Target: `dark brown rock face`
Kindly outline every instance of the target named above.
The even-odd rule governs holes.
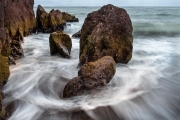
[[[78,32],[72,35],[72,37],[79,38],[80,38],[81,34],[81,30],[78,31]]]
[[[51,13],[47,13],[41,5],[38,5],[36,16],[37,16],[36,19],[38,30],[40,32],[47,33],[51,33],[55,31],[56,29],[60,29],[63,30],[66,23],[66,21],[62,19],[62,15],[61,11],[52,9],[50,12]]]
[[[7,38],[6,40],[6,33],[4,27],[4,12],[5,2],[4,0],[0,0],[0,120],[5,120],[5,112],[3,107],[2,106],[2,95],[3,97],[2,89],[3,85],[8,79],[10,73],[9,69],[8,60],[9,52],[10,54],[9,47],[9,42]]]
[[[26,1],[18,0],[6,0],[5,15],[5,19],[4,24],[5,22],[5,27],[8,28],[10,37],[13,39],[13,40],[18,38],[20,33],[18,33],[19,29],[21,29],[21,35],[24,36],[25,36],[29,34],[35,30],[36,24],[34,12],[33,10],[34,0],[24,0]]]
[[[53,9],[49,12],[51,13],[47,13],[41,5],[38,5],[36,16],[37,16],[36,19],[37,24],[38,32],[49,33],[55,32],[58,29],[64,30],[64,26],[66,26],[66,22],[76,22],[80,21],[74,16],[65,12],[61,12],[60,10],[55,10]]]
[[[50,51],[51,55],[53,55],[57,53],[61,55],[62,57],[69,58],[70,56],[70,54],[72,46],[72,42],[70,37],[68,36],[70,35],[65,34],[60,31],[58,31],[51,33],[51,34],[49,38],[50,47]]]
[[[66,12],[62,12],[63,18],[63,20],[66,20],[68,22],[79,22],[79,19],[75,17],[75,16],[70,14]]]
[[[133,30],[131,21],[129,16],[125,10],[121,8],[119,8],[109,4],[104,6],[100,9],[89,14],[88,14],[87,18],[86,18],[81,30],[80,47],[80,63],[83,64],[90,61],[94,61],[104,56],[112,56],[116,62],[122,63],[126,63],[125,64],[129,62],[132,56],[133,42],[132,30]]]
[[[4,13],[5,11],[4,18],[4,25],[6,32],[7,39],[11,40],[10,41],[10,58],[10,63],[15,63],[14,59],[15,60],[19,58],[23,57],[23,51],[21,45],[22,40],[23,42],[23,37],[28,35],[35,31],[36,27],[36,24],[34,12],[33,10],[34,0],[28,0],[24,1],[16,0],[5,0],[5,6]]]
[[[70,81],[67,84],[64,89],[63,93],[63,97],[66,98],[82,94],[85,91],[91,90],[96,88],[99,86],[104,86],[108,83],[109,83],[112,78],[114,75],[116,70],[115,66],[115,62],[113,58],[110,56],[105,56],[100,59],[94,62],[89,62],[83,65],[83,67],[79,70],[78,75],[78,77],[74,78]]]

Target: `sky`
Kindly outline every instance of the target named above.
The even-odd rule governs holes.
[[[118,6],[180,6],[180,0],[73,0],[75,1],[71,0],[34,0],[35,2],[35,6],[39,5],[39,4],[43,6],[100,6],[108,4],[112,4]]]

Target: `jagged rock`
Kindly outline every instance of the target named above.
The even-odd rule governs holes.
[[[70,56],[70,54],[72,46],[72,42],[70,37],[68,36],[70,35],[65,34],[60,31],[56,30],[58,31],[51,33],[51,34],[49,38],[50,47],[50,51],[51,55],[53,55],[57,53],[66,58],[69,58]]]
[[[91,12],[93,13],[88,14],[87,18],[86,18],[81,30],[80,47],[80,63],[83,64],[90,61],[94,61],[104,56],[112,56],[116,62],[123,63],[125,64],[129,62],[132,56],[133,42],[132,30],[133,30],[131,21],[129,16],[125,10],[109,4],[104,6],[97,11]]]
[[[63,20],[66,20],[68,22],[79,22],[79,19],[75,17],[75,16],[70,14],[66,12],[62,12],[63,18]]]
[[[14,58],[16,60],[20,58],[24,57],[24,53],[21,45],[21,42],[16,40],[12,40],[10,50],[11,48],[11,55],[10,53],[11,58]]]
[[[50,12],[51,13],[47,13],[41,5],[38,5],[37,12],[36,16],[37,15],[36,19],[38,31],[40,32],[47,33],[51,33],[55,31],[56,29],[60,29],[63,30],[66,23],[66,21],[62,19],[62,15],[61,11],[52,9]]]
[[[81,37],[81,30],[78,31],[78,32],[72,35],[72,37],[79,38]]]
[[[36,21],[33,9],[34,1],[34,0],[19,1],[19,0],[14,1],[10,0],[6,0],[5,2],[4,15],[4,25],[6,33],[7,38],[9,42],[11,55],[10,59],[11,58],[15,60],[19,58],[23,57],[23,52],[22,50],[21,43],[19,42],[23,41],[24,37],[36,31]],[[18,52],[20,53],[17,53]],[[17,56],[18,55],[20,56]]]
[[[4,18],[5,27],[9,30],[10,36],[12,39],[16,39],[17,38],[17,34],[20,27],[23,37],[25,34],[25,36],[31,33],[31,32],[35,32],[36,24],[34,12],[33,10],[34,0],[30,0],[22,1],[18,0],[14,1],[10,0],[6,0],[5,9],[5,20]]]
[[[115,63],[114,59],[110,56],[105,56],[100,59],[94,62],[89,62],[83,65],[81,69],[80,69],[78,73],[78,77],[74,78],[67,83],[63,91],[63,97],[66,98],[79,95],[85,92],[96,88],[99,86],[104,86],[108,83],[109,83],[111,79],[112,79],[114,75],[116,70]]]
[[[2,28],[0,28],[0,84],[7,80],[9,76],[9,68],[8,61],[8,57],[10,54],[10,52],[8,40],[3,37],[4,35],[5,37],[5,30]]]

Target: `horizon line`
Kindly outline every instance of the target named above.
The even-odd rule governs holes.
[[[56,6],[57,5],[53,6],[46,5],[42,5],[40,6],[47,7],[101,7],[105,5],[99,6],[60,6],[62,5]],[[149,5],[145,6],[123,6],[125,5],[119,6],[115,5],[115,6],[120,7],[180,7],[180,6],[153,6]],[[35,6],[34,4],[34,7],[38,7],[38,5]]]

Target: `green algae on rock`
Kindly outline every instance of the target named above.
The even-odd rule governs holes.
[[[10,74],[8,62],[8,57],[7,57],[0,55],[0,82],[2,83],[6,81],[7,81],[8,78]]]
[[[72,42],[70,37],[68,36],[70,35],[65,34],[60,31],[58,31],[51,33],[51,34],[49,38],[50,48],[50,54],[53,55],[57,53],[66,58],[69,58],[70,56],[70,54],[72,46]]]

